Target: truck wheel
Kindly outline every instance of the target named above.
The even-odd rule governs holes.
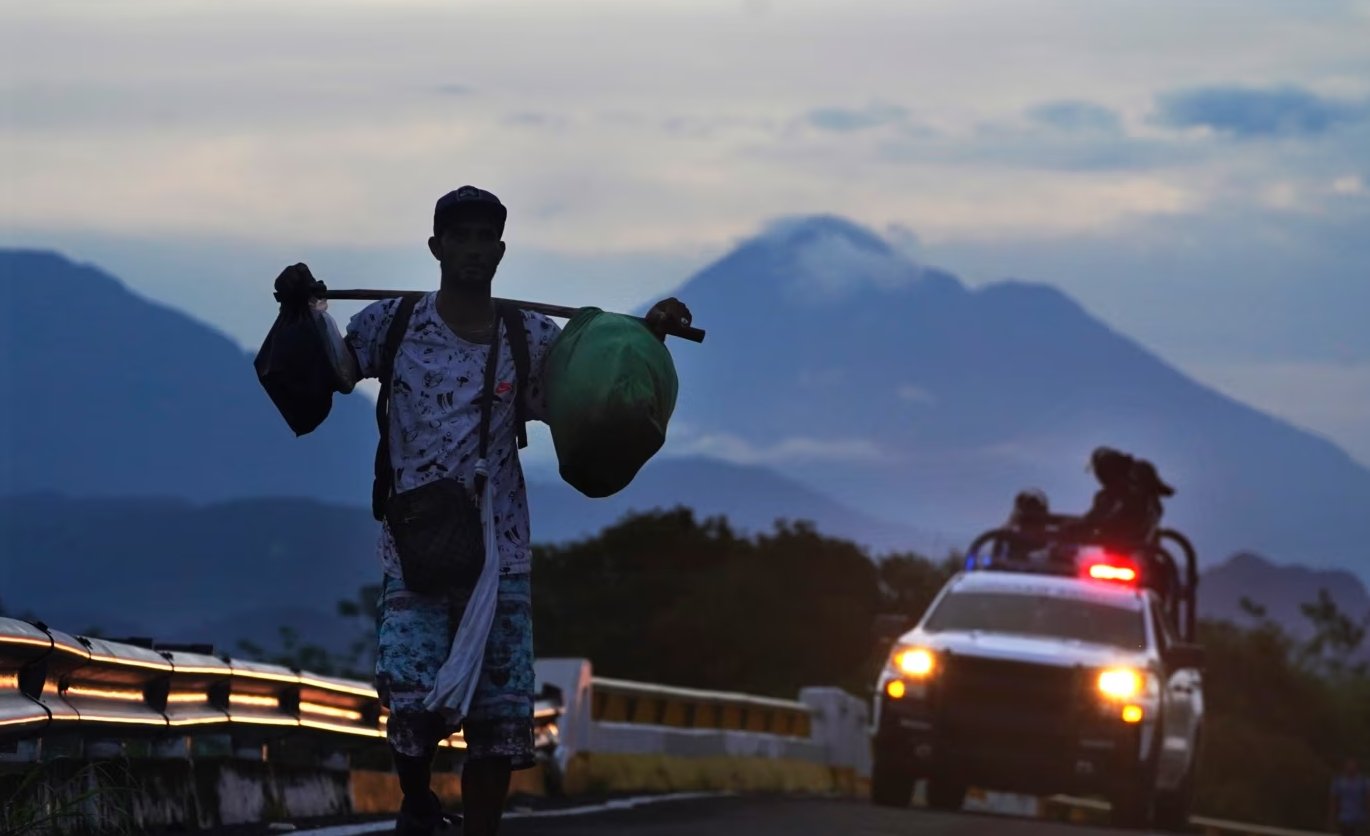
[[[1154,826],[1161,831],[1180,833],[1188,831],[1192,802],[1195,789],[1200,737],[1196,735],[1194,748],[1188,768],[1178,787],[1171,791],[1156,791],[1154,811]]]
[[[1116,827],[1126,829],[1141,829],[1149,824],[1152,811],[1153,793],[1150,784],[1144,780],[1135,781],[1115,791],[1110,797],[1111,823]]]
[[[875,805],[888,807],[907,808],[911,802],[916,776],[905,758],[891,757],[889,752],[882,752],[881,747],[877,746],[874,753],[871,780],[871,800]]]
[[[966,782],[956,780],[946,775],[933,775],[928,778],[926,793],[928,806],[936,810],[949,811],[954,811],[962,809],[968,789]]]
[[[1156,829],[1167,832],[1178,833],[1188,832],[1193,788],[1188,775],[1183,785],[1172,792],[1159,792],[1155,800],[1154,815],[1154,825]]]

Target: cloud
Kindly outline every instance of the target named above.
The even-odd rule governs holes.
[[[1077,438],[1066,439],[1044,436],[1039,438],[1011,440],[972,449],[968,451],[969,457],[992,462],[1025,465],[1049,471],[1058,470],[1063,462],[1069,462],[1078,456],[1081,449],[1088,449],[1090,445]]]
[[[866,286],[888,291],[919,280],[923,275],[923,268],[898,251],[872,231],[846,220],[828,216],[786,217],[771,222],[759,236],[760,241],[769,243],[791,260],[786,290],[794,300],[809,304],[820,304],[838,300]]]
[[[78,3],[24,5],[6,18],[6,53],[24,75],[0,86],[8,119],[0,121],[0,157],[10,163],[0,227],[138,236],[211,235],[294,244],[408,244],[444,183],[487,182],[515,207],[510,226],[520,243],[582,254],[705,247],[750,232],[761,219],[789,212],[835,212],[880,226],[896,219],[914,227],[928,244],[952,237],[1055,236],[1204,204],[1203,190],[1232,150],[1165,132],[1130,136],[1024,122],[1024,106],[1070,102],[1132,113],[1148,106],[1155,91],[1180,89],[1219,66],[1234,78],[1278,77],[1304,85],[1342,77],[1352,99],[1355,61],[1364,60],[1365,24],[1334,8],[1316,14],[1261,0],[1192,20],[1177,40],[1173,12],[1152,5],[1086,12],[1059,0],[1004,8],[987,17],[964,4],[873,0],[847,8],[799,0],[760,20],[738,14],[737,0],[596,5],[597,15],[574,14],[549,0],[515,8],[500,3],[346,0],[324,19],[296,14],[260,0],[207,0],[185,15],[156,0]],[[564,113],[569,125],[557,135],[507,124],[509,112]],[[433,92],[447,80],[473,85],[478,94],[458,99]],[[1017,127],[1017,133],[977,136],[974,126],[995,120]],[[1343,158],[1322,185],[1366,167]],[[528,208],[561,204],[575,211],[534,215]],[[1047,107],[1043,114],[1060,122],[1068,109]],[[1075,107],[1075,122],[1089,123],[1089,110]]]
[[[903,223],[891,223],[886,225],[884,232],[884,237],[891,247],[908,258],[917,260],[921,258],[923,245],[921,239],[913,229]]]
[[[872,442],[862,439],[815,439],[803,437],[787,437],[768,445],[755,444],[738,436],[726,433],[693,435],[678,430],[667,443],[666,452],[678,456],[708,456],[739,464],[764,465],[780,465],[807,462],[875,462],[888,461],[889,456],[881,452]]]
[[[772,120],[762,117],[722,116],[718,115],[673,115],[661,120],[661,128],[669,136],[683,139],[698,140],[713,140],[756,132],[767,135],[776,130]]]
[[[806,290],[818,295],[838,295],[854,284],[868,284],[881,289],[893,289],[917,280],[922,272],[918,266],[895,253],[874,251],[849,236],[826,232],[804,245],[796,255],[796,263],[800,269],[797,280]]]
[[[1046,102],[1007,117],[999,114],[955,127],[905,123],[897,133],[880,133],[867,143],[871,156],[883,162],[907,165],[1014,168],[1070,172],[1144,171],[1180,167],[1209,159],[1216,151],[1201,144],[1168,135],[1132,135],[1125,131],[1119,114],[1105,106],[1083,101],[1063,100]],[[800,134],[791,140],[805,141]]]
[[[1335,194],[1342,195],[1363,195],[1368,192],[1364,179],[1357,175],[1347,175],[1335,179],[1332,185],[1332,190]]]
[[[852,109],[832,107],[815,109],[808,112],[805,117],[809,125],[824,131],[843,133],[860,131],[902,123],[908,119],[909,113],[907,109],[901,107],[881,104],[872,104],[863,109]]]
[[[904,384],[896,387],[896,395],[903,402],[922,405],[935,405],[938,401],[937,397],[928,390],[912,384]]]
[[[902,138],[885,143],[878,151],[879,158],[888,163],[974,165],[1062,172],[1100,173],[1154,170],[1177,167],[1203,158],[1207,154],[1195,146],[1168,141],[1079,131],[1056,136],[1044,136],[1038,133],[996,133],[968,139],[952,138],[938,142]]]
[[[801,387],[812,389],[833,389],[843,385],[847,377],[846,369],[840,368],[808,369],[801,369],[798,373],[798,382]]]
[[[1243,190],[1200,211],[1145,218],[1117,228],[1051,238],[1031,236],[929,243],[927,262],[954,271],[973,284],[1010,277],[1046,281],[1064,290],[1107,322],[1169,359],[1183,363],[1201,358],[1211,362],[1331,362],[1370,361],[1370,332],[1364,325],[1364,311],[1370,310],[1370,235],[1370,201],[1358,196],[1329,195],[1329,202],[1345,205],[1317,213],[1266,208]],[[1316,181],[1325,192],[1330,178]]]
[[[553,129],[564,129],[568,124],[566,117],[556,114],[527,111],[508,114],[504,119],[505,124],[514,127]]]
[[[1121,121],[1117,113],[1105,107],[1089,102],[1064,100],[1044,103],[1031,108],[1028,112],[1028,116],[1032,121],[1054,128],[1070,131],[1076,130],[1115,133],[1121,131]]]
[[[1318,136],[1370,117],[1370,104],[1345,102],[1326,98],[1296,86],[1263,89],[1229,86],[1216,86],[1174,91],[1158,96],[1156,121],[1166,126],[1178,128],[1208,128],[1218,133],[1241,139]]]

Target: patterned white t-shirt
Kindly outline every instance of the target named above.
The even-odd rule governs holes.
[[[480,401],[489,346],[468,342],[454,334],[436,311],[436,291],[418,300],[395,360],[391,390],[390,451],[396,492],[407,491],[440,478],[455,478],[472,487],[479,446]],[[515,363],[502,325],[487,459],[494,498],[494,518],[497,526],[501,574],[527,573],[531,568],[530,528],[525,483],[517,452],[512,393],[516,385]],[[350,320],[345,338],[356,354],[362,378],[376,378],[386,335],[400,300],[390,299],[369,305]],[[528,420],[546,420],[546,392],[542,371],[549,350],[562,329],[545,315],[524,311],[530,356],[529,382],[523,395]],[[401,578],[400,565],[388,527],[383,524],[378,548],[385,573]]]

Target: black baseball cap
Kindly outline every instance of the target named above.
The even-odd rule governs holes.
[[[502,235],[507,218],[507,209],[493,193],[470,185],[465,185],[440,197],[435,206],[433,224],[434,235],[439,235],[446,225],[456,219],[475,217],[493,220],[497,223]]]

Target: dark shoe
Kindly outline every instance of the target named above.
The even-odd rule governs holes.
[[[406,798],[401,808],[395,831],[396,836],[428,836],[452,828],[460,828],[462,818],[454,814],[447,814],[443,812],[440,800],[431,790],[428,799],[424,802],[413,804]]]

